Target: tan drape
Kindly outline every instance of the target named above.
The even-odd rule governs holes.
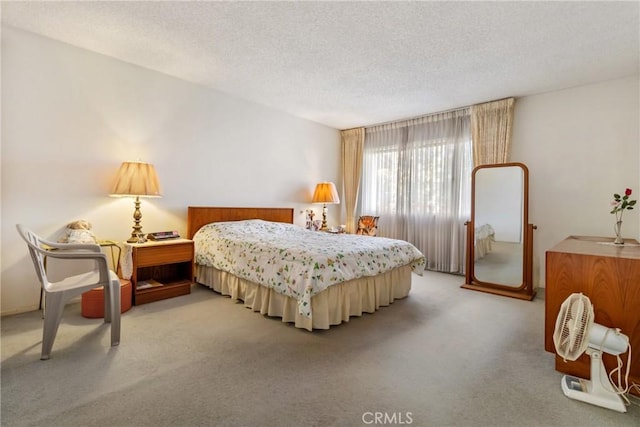
[[[356,220],[355,215],[357,204],[363,157],[364,138],[365,132],[364,128],[358,128],[341,131],[342,166],[343,186],[343,202],[345,207],[346,219],[346,233],[355,233],[356,229]]]
[[[500,100],[471,106],[471,119],[473,154],[474,166],[490,164],[505,163],[509,161],[510,151],[511,147],[514,107],[514,98]]]

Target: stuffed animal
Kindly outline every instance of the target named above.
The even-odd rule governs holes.
[[[64,231],[64,234],[58,241],[62,243],[96,243],[96,238],[91,230],[92,226],[88,221],[84,220],[79,220],[71,222],[67,225]]]

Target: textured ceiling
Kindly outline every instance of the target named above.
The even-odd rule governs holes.
[[[500,98],[527,95],[640,74],[640,2],[219,2],[2,2],[2,25],[10,25],[205,86],[340,129],[355,127],[422,115]]]

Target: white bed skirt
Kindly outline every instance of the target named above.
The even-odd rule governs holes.
[[[308,318],[299,313],[296,300],[278,293],[271,289],[237,277],[229,273],[201,265],[196,265],[196,281],[223,295],[229,295],[232,299],[243,301],[245,306],[264,315],[281,318],[283,322],[293,322],[297,328],[303,328],[310,331],[314,329],[329,329],[331,325],[337,325],[343,322],[348,322],[351,316],[360,316],[364,313],[373,313],[382,306],[388,306],[396,299],[404,298],[409,294],[411,287],[411,265],[404,266],[374,277],[366,277],[331,286],[324,291],[312,297],[312,318]]]
[[[483,257],[490,252],[491,252],[492,248],[493,237],[490,236],[485,238],[479,239],[476,240],[475,253],[475,259],[477,260]]]

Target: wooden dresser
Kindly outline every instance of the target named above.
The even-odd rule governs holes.
[[[581,292],[589,298],[594,307],[595,322],[608,327],[616,327],[629,337],[632,348],[632,357],[629,381],[640,384],[640,246],[636,240],[625,239],[625,245],[612,245],[613,239],[604,238],[571,236],[558,244],[546,253],[545,324],[545,350],[555,354],[553,339],[555,323],[560,306],[571,293]],[[587,379],[590,378],[589,358],[584,354],[574,362],[565,362],[556,354],[555,366],[557,371]],[[617,366],[616,357],[604,353],[603,358],[608,373]],[[628,354],[624,353],[621,357],[626,366]]]

